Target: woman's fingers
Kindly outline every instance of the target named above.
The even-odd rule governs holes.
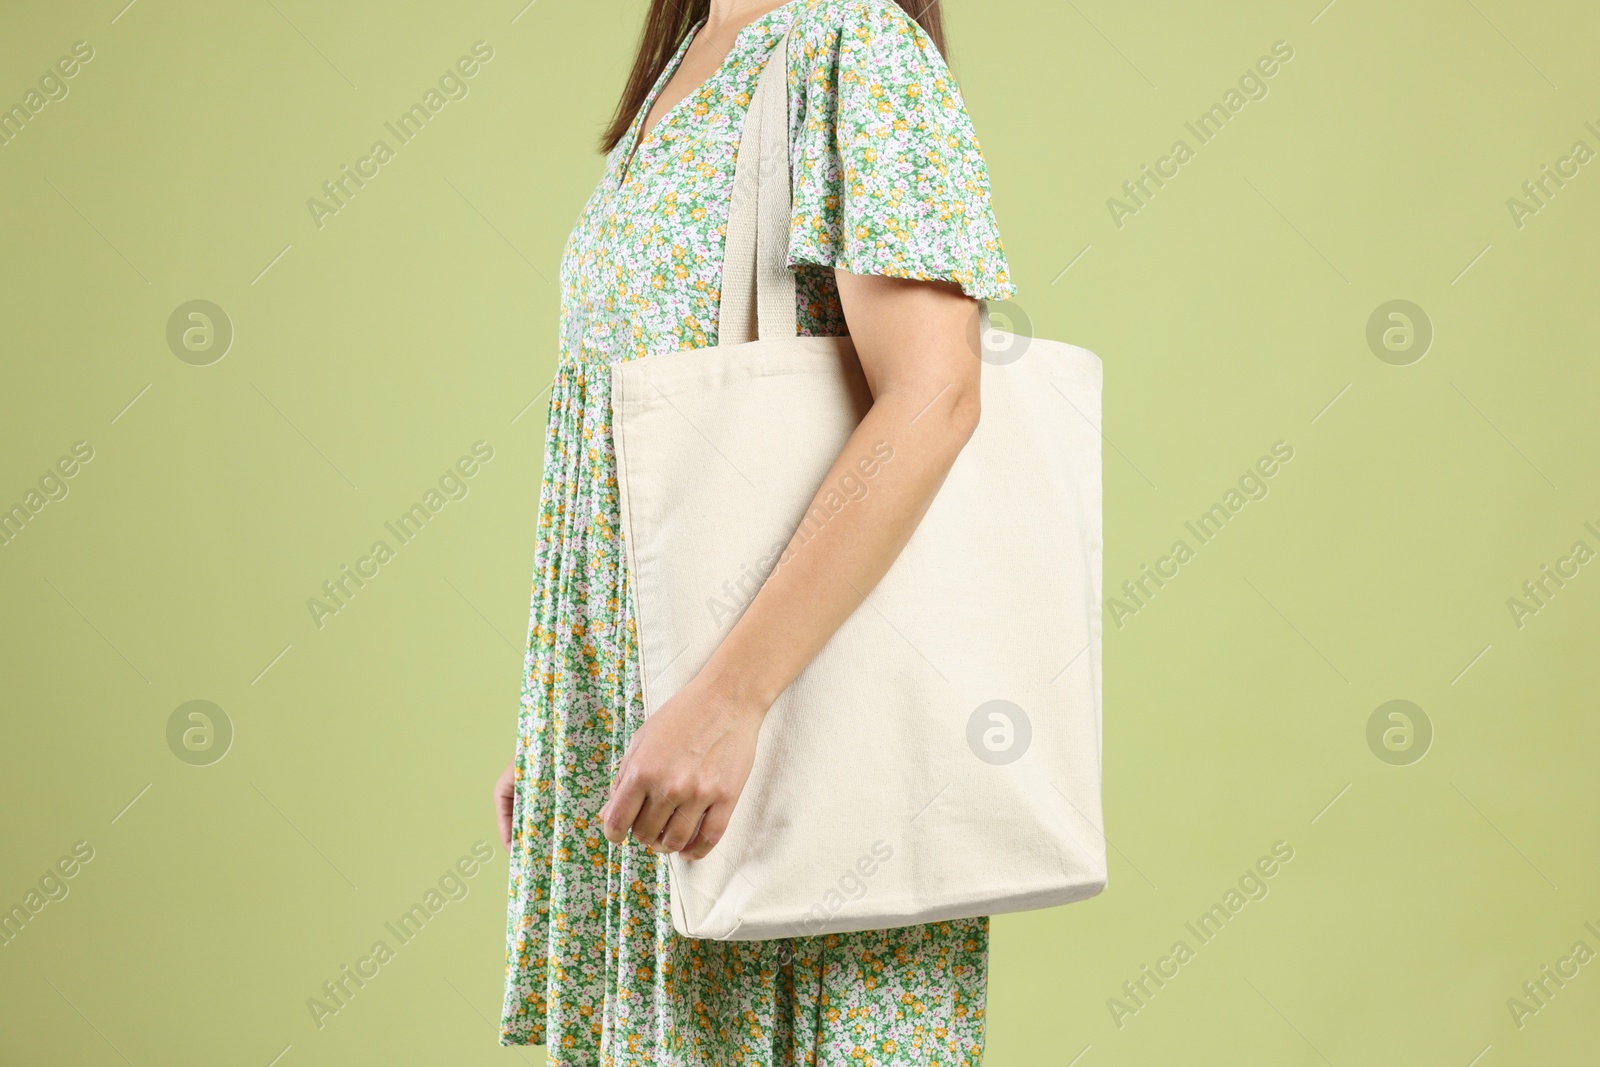
[[[608,795],[608,802],[616,797],[624,778],[629,768],[631,758],[636,744],[631,743],[625,750],[614,775]]]
[[[645,802],[645,790],[643,784],[631,777],[619,773],[613,787],[611,797],[601,809],[602,830],[609,843],[620,846],[626,839],[629,831],[634,825]]]
[[[673,815],[676,805],[657,792],[652,792],[645,799],[640,811],[632,824],[633,836],[642,844],[659,851],[658,840],[669,819]]]
[[[682,850],[685,858],[692,859],[700,859],[705,857],[721,839],[725,832],[733,810],[733,802],[718,802],[707,809],[694,836]]]
[[[515,774],[515,757],[496,782],[493,793],[497,811],[497,819],[502,843],[507,851],[511,852],[514,808]]]
[[[672,853],[680,851],[695,835],[704,812],[700,807],[692,804],[676,808],[663,829],[661,842],[657,850],[662,853]]]

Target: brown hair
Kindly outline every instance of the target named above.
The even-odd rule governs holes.
[[[651,0],[633,65],[615,112],[600,139],[601,152],[609,152],[623,139],[657,80],[675,54],[693,26],[708,16],[710,0]],[[945,48],[940,0],[896,0],[899,6],[915,19],[943,55]]]

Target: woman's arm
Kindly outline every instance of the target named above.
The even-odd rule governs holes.
[[[604,834],[613,843],[622,843],[630,829],[638,840],[661,853],[683,850],[690,859],[704,857],[722,836],[752,767],[760,724],[770,706],[881,579],[911,536],[979,420],[978,304],[953,284],[835,273],[841,304],[874,402],[843,448],[813,500],[814,506],[844,481],[868,487],[818,529],[796,534],[778,565],[701,671],[635,732],[601,815]],[[876,468],[870,480],[861,471]]]

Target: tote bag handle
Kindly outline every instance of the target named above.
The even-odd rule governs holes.
[[[719,346],[797,336],[796,279],[787,266],[791,200],[787,86],[787,36],[785,32],[761,74],[748,109],[737,156],[726,241],[719,320]]]
[[[783,34],[762,72],[748,109],[738,152],[726,238],[719,317],[719,346],[793,337],[797,334],[796,281],[787,264],[792,202],[792,176],[788,134],[788,33]],[[980,345],[987,343],[990,326],[987,302],[980,301],[979,320]]]

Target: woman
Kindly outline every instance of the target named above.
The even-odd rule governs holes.
[[[604,140],[608,166],[568,241],[562,266],[562,352],[550,402],[531,619],[516,754],[494,790],[511,867],[503,1044],[547,1044],[551,1065],[926,1065],[982,1062],[988,921],[982,918],[879,931],[765,942],[715,942],[678,937],[670,920],[667,853],[703,858],[716,844],[747,780],[765,711],[884,574],[920,520],[978,419],[977,301],[1013,294],[989,198],[988,174],[961,98],[942,56],[938,0],[653,0],[632,76]],[[786,32],[794,208],[788,262],[796,272],[801,335],[852,335],[874,402],[824,486],[872,441],[893,440],[894,464],[768,579],[701,673],[645,722],[630,594],[620,534],[608,392],[610,363],[716,344],[724,239],[739,136],[756,79]]]

